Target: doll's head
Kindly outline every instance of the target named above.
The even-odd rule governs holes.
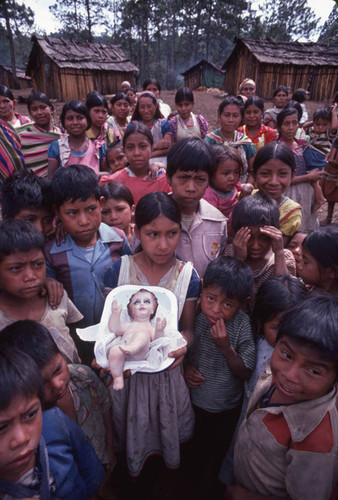
[[[155,294],[145,289],[141,289],[134,293],[131,297],[127,306],[128,313],[132,320],[136,320],[142,317],[143,319],[145,315],[148,315],[150,320],[154,318],[156,314],[158,306],[158,302],[157,298]]]

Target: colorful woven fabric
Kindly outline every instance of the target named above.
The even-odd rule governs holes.
[[[20,139],[16,131],[4,120],[0,119],[0,186],[5,179],[11,175],[14,170],[22,170],[26,168],[23,156],[22,157]]]

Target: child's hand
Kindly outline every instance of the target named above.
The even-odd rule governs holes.
[[[251,230],[247,227],[241,227],[236,233],[233,240],[233,244],[235,252],[235,257],[239,259],[240,260],[245,261],[247,258],[247,244],[250,238],[251,234]]]
[[[55,310],[60,304],[64,292],[64,288],[62,284],[56,280],[50,277],[46,277],[45,286],[44,290],[43,288],[41,294],[43,296],[47,294],[48,296],[48,301],[52,309]]]
[[[184,375],[185,381],[188,387],[191,388],[195,388],[199,386],[203,383],[204,379],[204,377],[203,376],[195,366],[187,364],[184,369]]]
[[[227,351],[231,346],[229,338],[224,321],[222,319],[218,319],[216,323],[210,330],[211,335],[212,339],[217,346],[223,351],[221,352]]]
[[[152,179],[157,179],[158,177],[159,172],[163,170],[164,168],[164,167],[163,163],[159,162],[152,162],[149,166],[149,178]]]
[[[273,226],[264,226],[260,228],[260,232],[266,235],[270,238],[272,251],[275,253],[278,252],[283,251],[284,248],[283,235],[281,231]]]
[[[175,368],[182,363],[185,355],[187,351],[187,345],[169,353],[168,356],[168,357],[173,358],[175,358],[175,362],[170,366],[170,370]]]
[[[67,234],[62,223],[63,222],[59,222],[56,227],[55,232],[55,240],[58,247],[59,245],[60,247],[61,243],[65,243]]]
[[[315,182],[321,179],[325,174],[325,172],[318,169],[312,169],[306,176],[307,178],[309,183]]]

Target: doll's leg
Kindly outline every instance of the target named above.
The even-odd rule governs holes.
[[[137,360],[146,359],[148,352],[149,352],[150,336],[148,329],[144,332],[140,331],[131,338],[126,345],[120,345],[119,348],[124,355],[126,359],[130,359]]]
[[[125,359],[125,355],[118,346],[113,346],[110,350],[108,357],[108,361],[110,370],[113,378],[113,390],[121,390],[124,386],[123,371]]]

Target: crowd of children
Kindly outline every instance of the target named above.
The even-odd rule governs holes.
[[[15,112],[16,102],[9,88],[0,85],[1,203],[0,238],[0,499],[11,500],[22,498],[98,500],[174,499],[219,500],[299,499],[338,500],[338,224],[319,227],[317,212],[327,192],[327,182],[337,184],[337,105],[318,109],[309,123],[305,105],[306,91],[279,86],[273,93],[274,107],[265,111],[254,81],[248,78],[239,85],[238,96],[227,96],[218,107],[219,128],[211,132],[205,117],[193,113],[195,96],[189,87],[175,93],[176,114],[160,99],[161,83],[150,77],[139,94],[125,81],[110,102],[96,90],[88,93],[85,103],[75,100],[65,103],[60,116],[62,130],[53,125],[53,105],[44,93],[33,92],[26,103],[32,120]],[[114,382],[108,367],[95,361],[94,344],[79,337],[76,330],[100,323],[108,292],[126,284],[140,286],[151,306],[149,286],[170,290],[176,299],[182,344],[169,352],[170,367],[157,373],[125,372]],[[102,343],[107,360],[112,349],[108,336]],[[128,349],[116,347],[121,359],[128,357]],[[112,306],[120,319],[121,309],[115,300]]]

